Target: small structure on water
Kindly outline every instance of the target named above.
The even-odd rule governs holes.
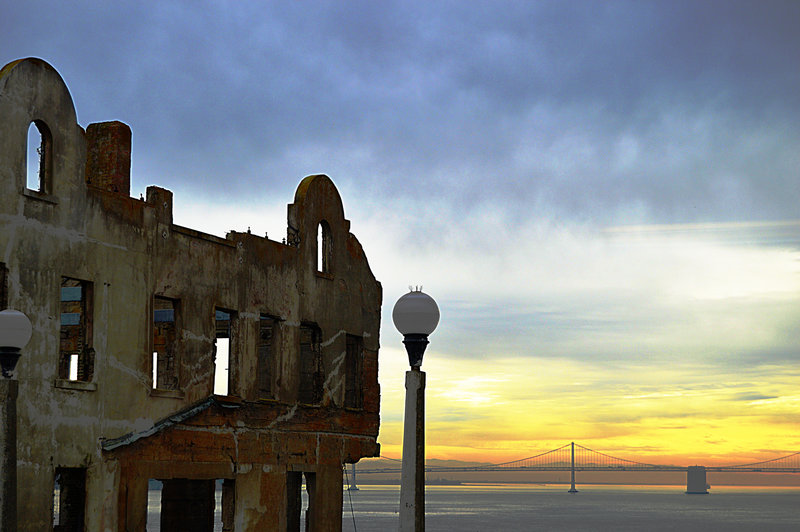
[[[687,487],[686,494],[708,494],[709,485],[707,483],[706,470],[705,466],[689,466],[687,469]]]

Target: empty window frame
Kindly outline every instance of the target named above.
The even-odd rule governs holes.
[[[55,471],[53,495],[53,532],[82,532],[86,529],[84,522],[86,498],[86,468],[76,468],[58,467]]]
[[[363,407],[363,338],[353,335],[346,335],[346,342],[345,369],[345,407],[359,409]]]
[[[0,262],[0,310],[8,308],[8,280],[7,282],[8,271],[4,263]]]
[[[29,125],[27,136],[27,175],[26,187],[31,190],[42,192],[50,192],[50,176],[52,164],[52,135],[47,125],[42,120],[34,120]]]
[[[153,300],[153,388],[165,390],[178,390],[179,386],[177,322],[178,314],[178,300],[155,296]]]
[[[94,351],[92,347],[92,322],[92,283],[67,277],[62,277],[60,291],[60,345],[58,369],[59,378],[77,381],[91,381],[93,376],[94,362]]]
[[[319,404],[322,399],[323,378],[320,339],[321,335],[318,327],[313,324],[303,324],[300,328],[300,346],[299,353],[300,359],[299,363],[300,373],[299,378],[298,401],[302,403],[313,404]]]
[[[317,271],[324,273],[331,273],[332,259],[332,237],[329,224],[324,219],[318,224],[317,237]]]
[[[214,377],[214,394],[221,395],[228,395],[233,393],[231,376],[232,356],[235,341],[234,334],[236,319],[236,313],[233,311],[217,308],[215,310],[215,338],[214,361],[215,366]]]
[[[261,314],[259,322],[259,332],[257,354],[257,390],[258,398],[265,399],[270,399],[274,398],[272,381],[275,361],[275,334],[278,321],[276,318]]]

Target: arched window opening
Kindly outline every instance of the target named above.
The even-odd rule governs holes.
[[[27,136],[27,178],[26,185],[28,189],[43,192],[48,192],[50,172],[52,161],[52,138],[49,129],[45,123],[40,120],[33,120],[29,126]]]
[[[327,222],[323,220],[318,224],[317,239],[317,271],[324,273],[331,273],[332,251],[332,240],[330,228]]]

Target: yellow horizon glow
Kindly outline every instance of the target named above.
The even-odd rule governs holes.
[[[432,271],[455,269],[430,295],[445,299],[439,329],[460,328],[442,343],[434,332],[422,368],[427,374],[426,449],[429,458],[501,463],[539,454],[571,442],[627,460],[666,465],[734,465],[774,459],[800,451],[800,355],[800,345],[800,252],[792,239],[776,244],[774,233],[765,234],[761,245],[758,230],[795,230],[800,221],[748,222],[615,228],[604,233],[558,232],[543,240],[531,229],[531,241],[502,255],[482,256],[484,264],[462,263],[457,252],[448,248],[429,257]],[[379,439],[384,456],[401,457],[405,359],[398,334],[384,323],[380,363],[383,417]],[[447,308],[447,294],[459,301],[469,301],[469,307]],[[506,342],[502,335],[523,333],[525,342]],[[482,327],[481,305],[485,305],[491,327]],[[460,346],[458,342],[480,342],[480,351]],[[464,278],[486,279],[486,283],[464,285]],[[513,325],[492,337],[492,331],[508,323]],[[471,312],[458,323],[456,312]],[[738,234],[744,228],[757,233]]]
[[[498,463],[524,458],[554,449],[572,441],[595,450],[629,460],[666,465],[732,465],[772,459],[799,451],[800,391],[793,383],[800,382],[800,369],[775,374],[768,384],[760,381],[710,385],[703,383],[694,366],[665,368],[657,375],[646,365],[628,368],[623,378],[601,364],[579,364],[569,360],[535,359],[525,366],[510,358],[488,362],[430,358],[422,365],[427,374],[426,419],[426,457],[431,458]],[[404,367],[382,355],[382,393],[385,410],[397,410],[388,406],[404,404]],[[379,439],[384,457],[400,458],[402,454],[402,414],[393,413],[382,421]],[[688,386],[662,385],[653,392],[653,382],[684,379]],[[774,397],[757,398],[766,385]],[[404,354],[399,350],[383,349],[398,359]],[[553,386],[564,389],[553,397]],[[741,400],[750,393],[754,398]]]

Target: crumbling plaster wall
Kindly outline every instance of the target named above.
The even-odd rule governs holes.
[[[327,176],[309,176],[301,182],[289,211],[288,245],[237,231],[223,239],[172,224],[172,192],[149,186],[146,200],[131,199],[126,171],[126,125],[116,122],[91,125],[87,133],[78,125],[70,93],[57,71],[40,59],[25,59],[5,65],[0,74],[0,260],[8,268],[8,302],[31,317],[34,334],[19,363],[18,452],[19,514],[27,517],[20,530],[47,530],[51,523],[52,499],[53,471],[55,466],[88,466],[87,482],[89,530],[115,529],[115,498],[107,490],[119,482],[120,466],[103,458],[99,441],[150,428],[154,422],[213,393],[214,308],[235,309],[242,339],[255,338],[261,313],[279,317],[274,388],[276,403],[291,405],[297,402],[299,324],[313,321],[321,328],[325,391],[320,408],[341,408],[344,402],[343,366],[346,333],[364,337],[364,408],[352,427],[337,427],[343,433],[355,432],[374,441],[377,436],[379,400],[377,361],[381,290],[371,271],[360,245],[350,231],[337,190]],[[95,366],[92,382],[66,382],[57,380],[60,316],[59,297],[61,276],[93,282]],[[154,294],[179,300],[180,385],[177,391],[162,394],[152,389],[151,330]],[[26,134],[33,119],[45,122],[52,133],[52,160],[43,193],[26,189]],[[255,382],[256,342],[242,340],[231,357],[231,394],[248,401],[258,401]],[[316,272],[316,230],[323,219],[331,226],[333,246],[331,274]],[[117,150],[104,158],[93,153],[103,141],[103,152]]]

